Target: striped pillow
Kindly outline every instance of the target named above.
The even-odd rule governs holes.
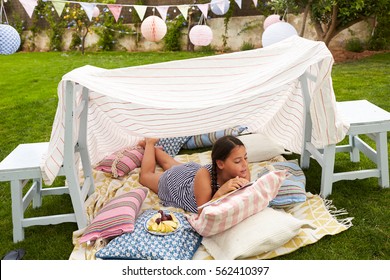
[[[242,221],[248,217],[259,212],[268,206],[269,202],[275,197],[281,184],[286,177],[286,172],[282,170],[270,172],[261,177],[252,185],[227,196],[218,202],[205,207],[200,214],[195,214],[188,217],[190,223],[199,234],[203,236],[212,236],[228,229]]]
[[[306,178],[303,171],[298,164],[294,161],[288,161],[284,162],[278,162],[270,164],[273,170],[287,170],[287,178],[283,182],[275,198],[270,202],[270,206],[275,207],[283,207],[288,206],[292,204],[306,202],[306,191],[305,187],[306,183]],[[258,178],[268,173],[270,171],[265,166],[258,174]]]
[[[247,127],[243,126],[234,126],[236,127],[226,129],[214,132],[191,136],[188,140],[182,147],[184,149],[195,149],[199,148],[210,147],[220,138],[224,136],[229,135],[237,136],[243,132]]]
[[[104,158],[95,168],[95,170],[111,173],[113,178],[117,178],[126,175],[130,172],[136,168],[141,166],[141,164],[144,152],[144,148],[138,146],[136,147],[126,148],[122,150],[116,152]]]
[[[135,220],[148,193],[148,188],[140,187],[112,199],[100,210],[85,231],[83,235],[79,240],[80,243],[89,241],[93,241],[99,238],[108,238],[118,236],[124,233],[132,232],[134,229]]]

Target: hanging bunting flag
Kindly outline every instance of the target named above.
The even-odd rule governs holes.
[[[181,5],[177,6],[177,7],[183,16],[185,20],[186,18],[187,20],[188,14],[189,5]]]
[[[37,0],[19,0],[19,1],[22,5],[29,16],[31,18],[35,8],[37,5]]]
[[[80,4],[84,10],[88,17],[90,21],[92,20],[94,8],[96,7],[96,4],[81,2],[80,3]]]
[[[146,12],[147,6],[137,5],[135,5],[133,6],[137,13],[141,21],[143,20]]]
[[[167,13],[169,6],[158,6],[156,7],[158,11],[159,12],[161,17],[163,20],[164,22],[166,19]]]
[[[208,10],[209,6],[209,4],[198,4],[197,6],[202,13],[204,17],[205,18],[207,19]]]
[[[107,4],[107,6],[113,15],[116,21],[117,22],[119,18],[122,8],[122,5],[114,4]]]
[[[53,5],[59,17],[60,16],[61,16],[63,10],[65,6],[65,2],[62,2],[52,1],[52,5]]]
[[[242,0],[235,0],[236,4],[238,5],[241,10],[242,7]]]
[[[256,8],[258,4],[258,0],[253,0],[254,5]]]

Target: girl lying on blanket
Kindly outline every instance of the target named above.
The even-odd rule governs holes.
[[[158,194],[164,206],[171,206],[181,208],[190,212],[197,213],[199,206],[213,199],[215,199],[244,185],[250,181],[250,173],[248,165],[246,149],[243,143],[238,139],[232,136],[224,136],[216,141],[213,146],[211,155],[212,163],[203,166],[194,162],[184,163],[180,163],[163,151],[155,146],[159,139],[147,139],[138,143],[145,148],[143,160],[142,161],[139,182],[153,191]],[[155,172],[156,163],[161,166],[164,172]]]

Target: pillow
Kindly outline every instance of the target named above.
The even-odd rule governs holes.
[[[135,146],[137,147],[126,148],[116,152],[104,158],[95,168],[95,170],[102,171],[109,173],[115,178],[121,177],[127,174],[136,168],[141,166],[141,164],[144,152],[144,148],[139,146]]]
[[[306,201],[306,192],[305,188],[306,180],[304,173],[298,164],[294,161],[288,161],[284,162],[278,162],[270,164],[273,170],[286,170],[287,174],[286,179],[282,183],[280,188],[275,198],[270,202],[270,206],[277,207],[283,207],[288,206],[295,203],[301,203]],[[258,178],[268,173],[270,171],[265,166],[258,174]]]
[[[188,136],[184,137],[178,137],[166,138],[162,138],[157,142],[156,146],[161,146],[165,152],[166,152],[171,156],[173,157],[177,155],[184,144],[185,143],[187,142],[190,137]]]
[[[248,162],[256,162],[265,161],[270,159],[276,156],[286,153],[282,145],[278,144],[267,136],[259,133],[242,135],[236,137],[241,140],[245,146],[247,151]]]
[[[93,241],[99,238],[111,238],[127,232],[132,232],[134,229],[135,220],[148,193],[148,188],[140,187],[112,199],[101,209],[100,209],[91,223],[86,229],[79,241],[81,243],[89,241]]]
[[[154,210],[147,210],[137,218],[134,232],[124,234],[110,241],[107,246],[103,248],[96,253],[96,257],[103,259],[136,259],[159,260],[187,260],[192,259],[193,255],[200,245],[202,237],[195,232],[182,213],[174,213],[176,217],[181,223],[180,227],[173,233],[168,235],[154,235],[145,230],[145,223],[157,212]]]
[[[255,183],[250,186],[235,192],[214,203],[204,207],[200,214],[194,214],[188,217],[189,222],[200,235],[205,236],[210,236],[225,231],[243,220],[267,207],[270,201],[275,197],[282,182],[286,176],[286,171],[274,171],[276,172],[271,172],[259,178]]]
[[[222,130],[214,132],[191,136],[187,142],[183,145],[183,149],[194,149],[206,147],[210,147],[220,138],[226,135],[230,135],[237,136],[241,133],[247,128],[243,126],[235,126],[235,127]]]
[[[283,245],[298,234],[301,228],[308,227],[314,227],[303,220],[297,219],[290,214],[267,207],[261,211],[249,217],[233,227],[221,233],[208,237],[204,237],[202,243],[206,249],[214,259],[221,260],[226,260],[241,259],[251,257],[274,250]]]

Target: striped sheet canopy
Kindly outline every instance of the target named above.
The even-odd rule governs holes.
[[[139,139],[145,137],[169,137],[195,135],[241,125],[247,126],[250,131],[264,133],[290,151],[301,153],[304,124],[304,102],[298,78],[306,71],[316,76],[318,81],[308,83],[312,101],[310,111],[313,124],[313,142],[317,147],[337,143],[343,139],[348,129],[348,124],[338,115],[331,77],[333,58],[325,44],[294,36],[265,48],[219,55],[140,66],[108,70],[91,66],[86,66],[73,70],[64,76],[58,87],[59,103],[51,137],[51,141],[47,157],[43,165],[43,171],[47,174],[46,183],[50,183],[54,178],[63,159],[64,119],[64,93],[66,81],[71,81],[78,85],[75,101],[79,103],[82,87],[89,88],[88,147],[92,163],[96,163],[108,154],[127,146],[136,144]]]

